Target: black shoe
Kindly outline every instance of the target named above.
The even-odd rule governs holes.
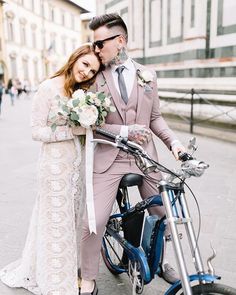
[[[82,279],[81,278],[81,268],[78,268],[78,273],[77,271],[78,275],[78,278]]]
[[[97,295],[98,293],[98,289],[96,283],[96,282],[95,280],[94,288],[92,292],[93,293],[87,293],[89,292],[83,293],[79,292],[80,295]]]
[[[81,285],[81,279],[82,281],[81,274],[81,270],[79,267],[78,272],[78,287],[80,291]]]

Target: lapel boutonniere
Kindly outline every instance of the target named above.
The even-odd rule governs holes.
[[[139,70],[137,70],[138,82],[139,85],[146,88],[150,88],[150,84],[149,86],[148,83],[153,82],[154,76],[153,78],[153,74],[150,71],[146,70],[142,71],[142,72]]]

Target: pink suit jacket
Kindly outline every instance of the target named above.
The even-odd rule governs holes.
[[[152,73],[154,78],[153,81],[148,83],[148,89],[145,87],[138,84],[137,95],[137,103],[135,124],[145,125],[148,128],[158,137],[164,142],[166,146],[170,149],[170,145],[173,140],[177,139],[174,134],[169,128],[162,116],[160,110],[160,104],[158,94],[156,76],[155,72],[133,61],[137,72],[148,71]],[[124,110],[122,108],[121,98],[114,84],[113,77],[110,69],[108,68],[99,73],[96,78],[95,87],[96,85],[96,91],[103,92],[112,97],[112,103],[116,108],[116,112],[108,113],[105,124],[102,128],[110,131],[116,134],[120,134],[120,129],[122,125],[126,125],[124,114]],[[120,150],[109,145],[101,144],[97,144],[95,149],[94,158],[94,173],[103,173],[110,167],[115,160],[119,151]],[[158,160],[157,153],[153,140],[143,146],[144,148],[153,159]],[[130,95],[129,100],[133,99]],[[138,75],[136,75],[136,79],[138,80]]]

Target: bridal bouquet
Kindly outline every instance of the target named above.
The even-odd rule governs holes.
[[[95,92],[97,93],[90,92],[86,92],[81,89],[79,89],[72,94],[72,98],[68,99],[69,98],[63,98],[65,99],[58,98],[59,100],[60,111],[57,113],[61,116],[64,117],[70,126],[81,126],[85,128],[88,128],[95,125],[98,126],[102,125],[105,121],[105,117],[107,116],[108,112],[113,112],[117,109],[113,106],[112,107],[110,98],[106,96],[103,92]],[[53,131],[57,126],[55,122],[51,127]]]

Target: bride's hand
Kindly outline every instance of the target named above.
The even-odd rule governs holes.
[[[74,126],[73,125],[72,130],[73,135],[78,135],[76,136],[81,135],[85,135],[86,133],[86,129],[84,127],[78,126]]]

